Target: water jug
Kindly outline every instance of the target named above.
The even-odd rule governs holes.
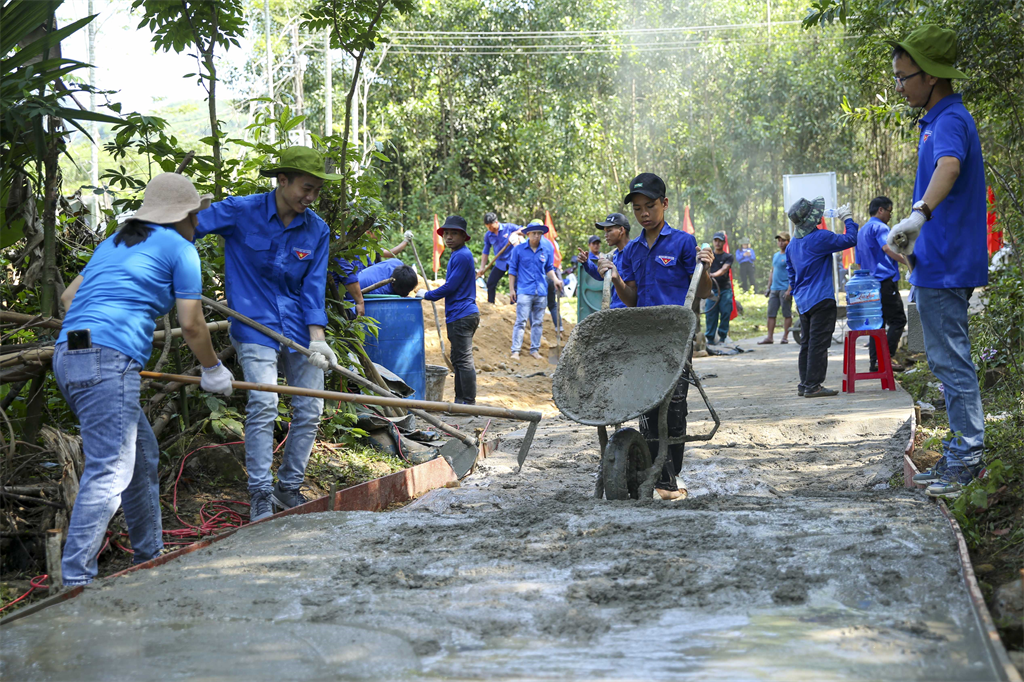
[[[853,274],[846,284],[847,310],[847,319],[848,327],[852,330],[880,329],[883,324],[881,304],[880,282],[872,276],[868,270],[860,269]]]

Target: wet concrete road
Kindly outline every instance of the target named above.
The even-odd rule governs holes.
[[[909,434],[902,426],[911,407],[908,396],[861,384],[856,395],[816,401],[795,397],[795,345],[738,357],[697,360],[709,391],[727,423],[713,442],[689,451],[682,478],[692,494],[686,502],[611,502],[590,500],[597,457],[595,432],[562,419],[546,420],[522,475],[513,471],[517,431],[508,432],[501,447],[461,489],[437,491],[400,511],[388,513],[333,513],[285,518],[241,531],[227,540],[159,568],[100,583],[76,599],[4,627],[0,671],[4,680],[452,679],[777,680],[995,680],[961,580],[951,533],[938,509],[919,493],[884,488]],[[700,430],[701,411],[691,402],[693,430]]]

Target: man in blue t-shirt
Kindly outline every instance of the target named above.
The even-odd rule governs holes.
[[[496,212],[487,212],[484,216],[484,221],[487,232],[484,236],[481,267],[476,273],[476,277],[482,277],[489,264],[489,258],[493,251],[494,261],[486,282],[489,303],[495,303],[497,285],[505,275],[508,269],[508,262],[511,252],[521,235],[521,226],[510,223],[499,223]]]
[[[465,244],[470,238],[465,219],[457,215],[447,216],[444,224],[438,228],[437,234],[443,238],[446,246],[451,252],[447,266],[445,284],[423,295],[425,300],[434,301],[444,298],[447,336],[451,347],[451,360],[455,375],[455,404],[472,405],[476,403],[476,376],[473,358],[473,337],[480,323],[479,309],[476,303],[475,264],[473,255]]]
[[[784,331],[781,344],[788,344],[788,337],[792,321],[792,299],[788,273],[786,251],[790,241],[790,234],[783,232],[774,236],[779,250],[773,255],[768,290],[765,295],[768,299],[767,324],[767,336],[757,343],[760,345],[773,344],[778,312],[782,310],[784,321]]]
[[[797,394],[809,398],[835,396],[838,392],[823,386],[827,371],[828,353],[835,327],[837,312],[833,282],[833,254],[855,246],[858,228],[851,215],[848,204],[837,209],[837,217],[845,223],[845,234],[840,235],[818,227],[824,212],[824,197],[818,196],[813,202],[801,197],[789,209],[788,216],[794,225],[794,240],[787,248],[787,266],[790,287],[796,302],[801,321],[801,348],[798,361],[800,380]]]
[[[984,415],[968,330],[968,303],[974,288],[988,284],[986,232],[986,186],[980,140],[974,120],[963,105],[961,96],[952,90],[951,79],[967,77],[955,68],[957,37],[955,31],[925,24],[900,42],[892,42],[892,66],[896,89],[912,107],[923,107],[926,113],[919,121],[918,167],[913,194],[913,212],[890,231],[888,244],[895,252],[908,256],[930,369],[943,384],[950,430],[955,435],[943,444],[943,457],[932,470],[915,477],[915,483],[930,482],[927,492],[932,497],[955,497],[981,471],[984,442]]]
[[[542,335],[543,316],[547,300],[548,282],[561,291],[564,286],[556,274],[553,262],[554,252],[548,241],[542,237],[548,232],[548,226],[535,221],[522,229],[528,240],[514,247],[509,261],[510,295],[511,302],[516,305],[516,321],[513,328],[511,351],[511,359],[519,359],[527,321],[530,325],[530,355],[535,359],[543,359],[539,352]]]
[[[755,267],[756,255],[750,244],[749,239],[740,239],[740,246],[735,255],[735,259],[739,266],[741,290],[753,289],[755,286]]]
[[[684,305],[692,277],[699,261],[709,266],[714,258],[711,249],[698,250],[694,235],[671,228],[664,218],[668,204],[664,180],[652,173],[642,173],[631,180],[624,204],[632,204],[634,215],[643,231],[626,245],[619,267],[609,258],[599,260],[598,269],[601,276],[610,269],[612,273],[612,282],[621,300],[629,307]],[[669,456],[654,487],[660,499],[672,501],[685,499],[688,491],[678,481],[684,454],[684,444],[669,445]],[[674,389],[667,414],[668,436],[674,438],[686,435],[687,398],[689,382],[685,373]],[[640,431],[648,445],[652,459],[658,456],[660,445],[658,422],[659,405],[642,415],[639,420]],[[710,295],[712,285],[709,273],[705,266],[694,300]]]
[[[608,256],[618,270],[621,271],[623,253],[630,240],[630,226],[627,216],[618,212],[609,214],[603,222],[596,222],[595,226],[604,229],[606,242],[613,249]],[[580,249],[578,257],[585,271],[594,279],[602,281],[603,277],[599,273],[597,265],[600,259],[600,253],[595,259],[591,241],[591,248],[587,253]],[[626,307],[613,285],[610,294],[610,308],[614,309]]]
[[[883,323],[887,328],[887,339],[890,357],[894,357],[901,337],[907,323],[907,318],[898,286],[900,274],[897,262],[907,264],[906,257],[893,251],[887,244],[889,232],[888,222],[892,214],[892,201],[883,195],[873,199],[869,206],[870,219],[860,228],[855,255],[856,261],[862,269],[868,270],[880,283],[880,291]],[[875,372],[878,368],[876,345],[872,340],[869,344],[870,371]],[[894,361],[891,368],[895,371],[903,371],[903,367]]]
[[[416,288],[419,279],[412,267],[395,258],[389,258],[359,271],[357,274],[360,290],[368,294],[407,296]],[[365,290],[388,280],[392,281],[369,291]]]

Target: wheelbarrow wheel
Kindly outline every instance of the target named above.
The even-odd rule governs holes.
[[[640,486],[651,465],[651,458],[647,442],[637,430],[632,428],[624,428],[615,432],[609,439],[605,450],[603,471],[606,500],[615,500],[638,499]]]

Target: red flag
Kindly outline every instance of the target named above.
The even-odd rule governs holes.
[[[732,301],[732,310],[730,316],[730,321],[734,319],[739,315],[738,311],[735,293],[735,288],[733,285],[733,269],[731,266],[728,272],[730,285],[734,293]],[[726,254],[730,252],[727,232],[723,250]]]
[[[562,256],[557,241],[557,232],[555,228],[549,211],[545,209],[545,224],[548,228],[548,232],[546,234],[547,239],[550,241],[554,249],[554,265],[556,268],[560,268],[562,261]]]
[[[996,225],[997,221],[997,215],[994,209],[995,198],[993,188],[989,186],[987,190],[988,196],[987,229],[988,239],[988,248],[990,256],[994,254],[1003,247],[1003,233],[1002,229],[997,229]]]
[[[690,214],[690,210],[688,205],[684,205],[684,212],[682,230],[692,235],[695,234],[693,226],[691,221]]]
[[[433,267],[434,277],[436,280],[440,265],[440,257],[445,247],[443,239],[438,233],[439,225],[438,215],[434,214],[433,247]]]

